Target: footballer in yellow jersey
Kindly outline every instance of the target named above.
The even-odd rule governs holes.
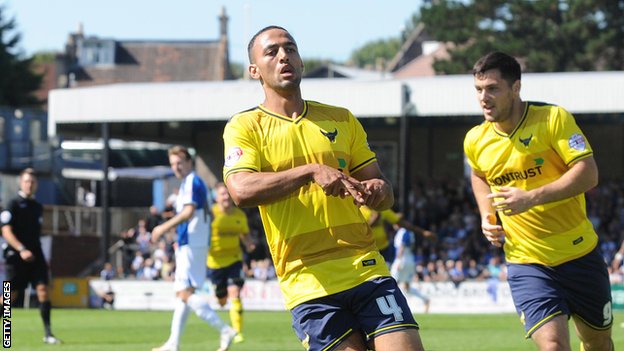
[[[571,115],[561,107],[539,103],[527,102],[522,117],[517,127],[508,134],[498,130],[494,124],[486,121],[468,132],[464,144],[467,161],[473,169],[484,174],[489,185],[493,192],[498,192],[501,187],[515,187],[531,190],[559,179],[568,169],[571,164],[592,155],[592,149]],[[597,236],[585,212],[585,195],[581,193],[570,197],[532,207],[524,212],[509,216],[503,211],[499,217],[505,229],[505,247],[506,261],[514,263],[537,263],[552,266],[583,256],[593,250],[597,243]]]
[[[246,215],[242,210],[234,205],[225,184],[219,183],[215,186],[216,202],[212,207],[211,240],[207,259],[208,275],[211,281],[220,306],[224,306],[229,298],[230,302],[230,318],[232,326],[237,333],[234,342],[240,342],[244,340],[242,332],[243,316],[243,308],[241,298],[241,290],[244,284],[243,255],[241,248],[241,241],[245,244],[246,251],[252,251],[255,245],[249,237],[249,228]]]
[[[502,52],[493,52],[480,58],[472,69],[478,100],[486,121],[467,132],[464,142],[465,155],[472,170],[471,179],[472,187],[482,219],[482,232],[494,246],[503,247],[507,264],[508,281],[516,309],[525,328],[527,338],[532,338],[539,349],[570,349],[568,318],[572,317],[583,349],[614,350],[611,338],[612,315],[610,284],[606,266],[597,246],[597,236],[586,214],[584,193],[598,183],[598,172],[591,147],[570,113],[558,106],[524,101],[520,98],[521,78],[520,64],[512,57]]]
[[[375,245],[371,231],[357,207],[365,205],[379,211],[390,208],[394,201],[391,185],[384,180],[374,153],[370,150],[363,127],[348,110],[302,99],[300,85],[304,65],[293,37],[282,27],[270,26],[262,29],[253,36],[248,45],[250,77],[259,81],[264,92],[264,102],[257,107],[233,116],[224,129],[224,178],[234,202],[241,207],[258,206],[272,257],[286,306],[291,311],[294,331],[307,351],[339,349],[388,351],[392,350],[423,351],[417,326],[403,296]]]
[[[370,279],[390,275],[383,259],[376,248],[372,234],[352,198],[328,197],[316,183],[310,182],[284,199],[259,207],[269,245],[288,308],[309,300],[345,290]],[[277,172],[308,163],[324,164],[337,169],[348,175],[376,161],[375,154],[369,149],[363,128],[347,110],[305,100],[303,113],[295,120],[271,112],[263,106],[235,115],[226,126],[224,134],[226,155],[224,177],[226,181],[231,174],[242,171],[267,172]],[[335,270],[336,264],[351,268],[342,272]],[[340,216],[331,216],[330,211],[339,212]]]

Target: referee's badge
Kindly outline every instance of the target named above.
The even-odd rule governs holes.
[[[227,167],[231,167],[233,166],[239,161],[243,154],[243,150],[239,147],[231,147],[228,151],[226,155],[224,165]]]

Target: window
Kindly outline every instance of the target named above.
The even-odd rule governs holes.
[[[115,42],[112,40],[102,40],[95,38],[88,38],[78,43],[78,56],[79,64],[83,66],[100,65],[106,64],[110,65],[114,64],[115,56]]]

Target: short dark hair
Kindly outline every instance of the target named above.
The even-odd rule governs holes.
[[[35,171],[34,169],[29,167],[30,168],[26,168],[19,173],[19,177],[22,178],[23,176],[27,174],[33,176],[31,177],[35,177],[37,176]]]
[[[282,30],[286,32],[292,37],[288,31],[284,28],[280,26],[274,25],[270,25],[261,29],[256,33],[253,35],[249,42],[247,47],[249,62],[253,64],[252,51],[253,47],[258,36],[259,36],[263,33],[269,30],[276,29]]]
[[[168,151],[168,156],[175,155],[182,157],[186,160],[192,160],[192,158],[187,148],[184,147],[179,145],[178,145],[171,147]]]
[[[476,76],[484,74],[487,70],[495,69],[499,70],[503,79],[508,82],[510,86],[517,80],[521,80],[521,68],[519,63],[514,57],[502,52],[490,52],[478,60],[473,67],[473,75]]]

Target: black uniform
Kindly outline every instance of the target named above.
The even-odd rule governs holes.
[[[12,289],[19,292],[20,297],[16,304],[19,306],[23,305],[23,293],[29,282],[34,287],[39,284],[49,285],[49,275],[48,266],[43,253],[40,240],[43,217],[43,206],[35,200],[26,198],[19,195],[11,200],[7,207],[0,215],[0,226],[10,225],[14,234],[17,238],[35,257],[34,261],[28,262],[24,261],[20,256],[18,251],[9,245],[4,248],[4,257],[6,261],[6,277],[12,284]]]

